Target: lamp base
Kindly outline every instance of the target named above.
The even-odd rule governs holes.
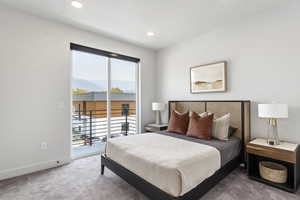
[[[162,124],[161,119],[161,115],[160,111],[156,111],[156,120],[155,124],[157,125],[161,125]]]
[[[268,132],[268,137],[267,141],[269,145],[280,145],[280,140],[278,134],[277,120],[272,118],[273,119],[269,119]]]

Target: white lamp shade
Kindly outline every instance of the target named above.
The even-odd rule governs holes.
[[[258,107],[258,111],[259,117],[264,118],[288,118],[288,105],[286,104],[259,104]]]
[[[165,104],[163,103],[153,102],[152,105],[152,110],[155,111],[163,111],[165,108]]]

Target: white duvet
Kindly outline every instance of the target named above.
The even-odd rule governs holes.
[[[168,136],[152,133],[116,138],[108,140],[106,152],[107,156],[129,170],[162,190],[175,197],[181,196],[195,187],[207,178],[214,174],[221,166],[221,160],[219,151],[215,148],[207,145],[192,142]]]

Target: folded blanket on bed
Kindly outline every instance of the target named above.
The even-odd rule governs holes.
[[[131,136],[110,139],[107,143],[106,155],[110,158],[129,170],[162,190],[175,197],[181,196],[195,187],[207,178],[214,174],[221,166],[221,160],[220,153],[216,148],[206,145],[164,135],[152,133],[148,133]]]

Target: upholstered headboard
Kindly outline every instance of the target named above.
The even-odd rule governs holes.
[[[180,112],[193,111],[199,113],[205,112],[209,112],[213,113],[217,117],[223,116],[224,114],[231,113],[231,126],[238,129],[234,134],[241,139],[243,143],[243,148],[249,142],[251,137],[250,124],[250,101],[169,101],[169,119],[171,114],[171,111],[175,109]]]

